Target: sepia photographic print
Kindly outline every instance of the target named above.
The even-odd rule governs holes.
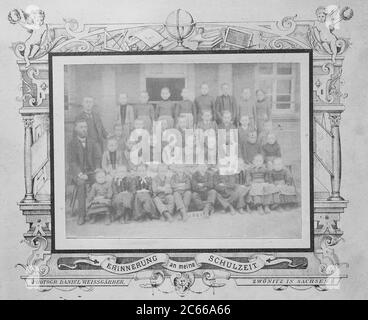
[[[15,4],[6,0],[1,3],[1,89],[3,112],[0,118],[2,131],[0,176],[2,180],[0,231],[0,298],[33,299],[210,299],[358,299],[366,297],[365,254],[367,217],[365,208],[366,152],[366,98],[367,42],[366,3],[360,0],[332,3],[293,1],[215,1],[173,0],[142,1],[110,0],[105,3],[65,0],[61,3],[19,1]],[[151,314],[152,310],[141,304],[134,314]],[[204,312],[204,306],[200,303],[191,312]],[[176,315],[177,310],[168,310],[167,315]],[[217,309],[211,315],[226,311]]]
[[[307,249],[311,247],[311,204],[313,193],[310,188],[312,135],[309,98],[310,90],[310,51],[276,53],[259,51],[250,53],[153,54],[105,55],[52,55],[52,90],[53,162],[55,249],[89,249],[216,248],[264,249],[286,248]]]

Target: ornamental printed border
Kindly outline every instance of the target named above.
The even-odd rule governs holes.
[[[24,242],[33,250],[26,263],[17,265],[24,269],[23,278],[27,287],[45,291],[53,289],[70,290],[78,288],[89,291],[98,286],[128,286],[133,280],[140,282],[140,287],[183,296],[188,293],[197,294],[222,287],[231,279],[239,286],[271,286],[278,291],[287,288],[327,290],[338,287],[341,279],[346,278],[345,263],[340,262],[335,250],[343,242],[340,218],[348,203],[340,194],[341,174],[340,123],[346,95],[343,91],[342,71],[345,55],[351,45],[350,40],[337,35],[339,29],[353,17],[353,10],[349,7],[341,8],[334,6],[316,8],[316,20],[299,20],[297,15],[270,22],[218,22],[202,23],[193,18],[189,12],[179,9],[169,14],[165,23],[127,24],[93,24],[80,25],[75,19],[64,19],[62,24],[49,24],[44,11],[34,6],[30,6],[25,9],[14,9],[9,12],[8,18],[10,23],[23,27],[31,33],[25,41],[17,41],[12,44],[22,78],[20,104],[20,113],[24,122],[24,161],[25,195],[19,206],[30,229],[24,234]],[[51,204],[49,188],[49,149],[38,142],[49,139],[49,93],[48,54],[56,52],[104,52],[151,51],[256,50],[313,49],[313,103],[314,138],[313,150],[315,183],[322,187],[314,189],[314,252],[306,253],[281,252],[266,254],[258,253],[254,255],[242,253],[194,255],[175,253],[152,253],[145,257],[138,253],[99,256],[77,253],[68,255],[51,253]],[[322,18],[329,31],[328,39],[322,38],[317,31]],[[322,174],[328,175],[329,183],[323,183]],[[326,152],[325,144],[330,145],[331,153]],[[156,259],[157,263],[148,263],[149,259]],[[134,271],[125,273],[129,266]],[[143,260],[148,267],[143,266]]]

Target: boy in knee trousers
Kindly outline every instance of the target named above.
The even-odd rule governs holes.
[[[192,201],[197,211],[202,209],[205,216],[209,216],[213,213],[214,209],[214,205],[216,200],[216,191],[214,190],[213,179],[213,174],[207,165],[198,165],[196,170],[192,176]]]
[[[116,173],[112,181],[113,197],[112,204],[115,209],[116,213],[116,218],[120,220],[121,223],[125,223],[132,218],[132,214],[134,194],[134,185],[132,177],[128,174],[126,166],[119,166],[116,171]]]
[[[161,215],[165,220],[172,221],[172,218],[174,210],[174,200],[172,192],[171,184],[170,183],[170,179],[167,175],[168,171],[167,166],[161,163],[158,168],[157,176],[152,179],[152,183],[153,201],[157,209]]]
[[[173,195],[176,209],[179,213],[182,220],[187,220],[187,214],[191,199],[191,177],[185,173],[185,166],[181,165],[174,165],[173,168],[174,173],[171,178],[171,186],[173,191]]]

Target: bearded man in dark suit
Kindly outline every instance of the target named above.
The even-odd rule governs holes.
[[[75,188],[74,196],[78,203],[78,225],[84,224],[86,213],[86,201],[87,185],[93,183],[94,170],[101,167],[101,152],[97,142],[88,136],[88,131],[89,129],[86,120],[82,119],[75,120],[74,134],[72,139],[69,144],[69,150],[68,155],[70,156],[69,161],[70,171]]]
[[[101,119],[99,114],[94,110],[94,99],[91,97],[84,97],[82,103],[83,107],[83,111],[76,117],[76,121],[82,119],[86,121],[88,128],[88,137],[92,139],[97,142],[100,147],[100,151],[102,152],[104,148],[104,141],[107,137],[107,132],[104,127]]]

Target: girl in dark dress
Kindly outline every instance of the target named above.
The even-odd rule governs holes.
[[[113,179],[112,184],[113,195],[112,204],[116,211],[116,218],[120,220],[121,223],[125,223],[132,218],[133,204],[134,195],[135,189],[135,185],[133,179],[129,174],[125,166],[119,166],[116,170],[116,174]]]
[[[271,120],[271,105],[269,100],[267,99],[264,91],[260,89],[259,88],[256,92],[256,100],[254,112],[254,116],[258,134],[259,134],[263,131],[265,122]]]
[[[282,207],[286,207],[297,203],[297,196],[296,189],[293,183],[293,179],[291,174],[289,170],[285,168],[283,162],[281,158],[275,158],[273,161],[273,168],[270,172],[269,176],[270,178],[270,182],[273,183],[277,191],[273,198],[274,201],[273,208]]]
[[[266,165],[270,162],[272,163],[273,160],[278,157],[278,158],[281,157],[281,151],[280,146],[276,139],[276,135],[272,133],[269,133],[267,137],[266,144],[265,143],[262,147],[263,156],[264,154]]]
[[[264,166],[264,160],[263,155],[259,154],[254,157],[253,161],[252,166],[246,173],[246,185],[250,186],[249,197],[249,203],[255,207],[260,214],[266,214],[270,213],[270,206],[273,202],[273,194],[277,192],[275,186],[269,183],[269,173],[268,169]]]

